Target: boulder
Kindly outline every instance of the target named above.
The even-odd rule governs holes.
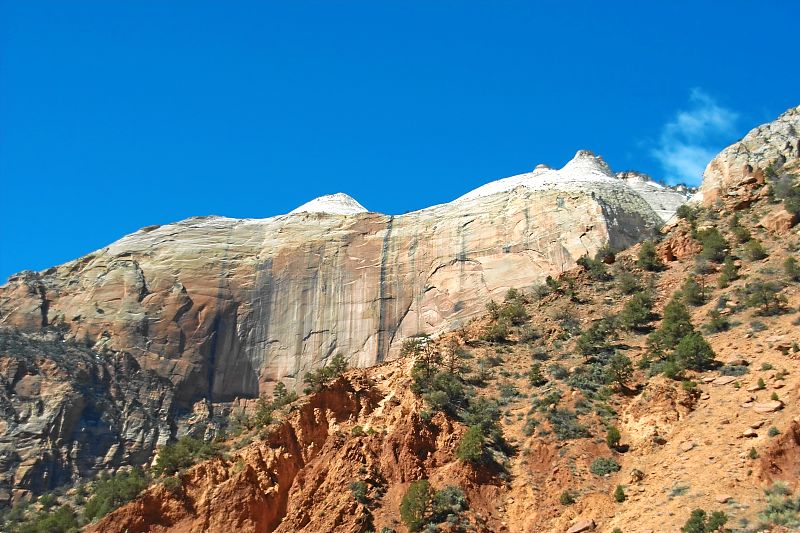
[[[580,533],[588,531],[594,531],[596,526],[595,522],[592,520],[580,520],[573,524],[565,533]]]
[[[758,403],[753,406],[753,411],[760,413],[769,413],[778,411],[782,409],[784,405],[781,401],[777,400],[773,400],[763,403]]]

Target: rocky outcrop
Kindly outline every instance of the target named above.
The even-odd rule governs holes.
[[[148,461],[157,445],[165,443],[172,433],[169,421],[173,398],[171,383],[154,372],[142,369],[133,356],[111,352],[99,353],[60,338],[57,334],[27,335],[0,329],[0,469],[0,503],[24,500],[30,496],[93,474],[109,465],[139,465]]]
[[[742,140],[728,147],[712,160],[706,168],[697,199],[707,205],[713,205],[717,200],[736,207],[749,205],[764,192],[762,188],[768,177],[775,176],[782,172],[800,173],[800,106],[788,110],[774,121],[758,127],[749,132]]]
[[[617,177],[624,181],[628,186],[642,196],[656,213],[666,222],[673,216],[679,207],[691,197],[696,190],[683,185],[671,186],[663,185],[656,182],[648,175],[634,171],[617,172]]]
[[[459,325],[482,312],[488,299],[501,297],[508,288],[530,286],[573,265],[577,258],[607,244],[620,249],[649,236],[661,221],[644,199],[611,172],[603,160],[582,151],[561,170],[543,169],[488,184],[448,204],[398,216],[371,213],[342,193],[314,200],[287,215],[250,221],[206,216],[163,226],[147,227],[81,259],[38,273],[27,272],[13,277],[0,290],[0,324],[34,332],[45,326],[60,328],[67,338],[87,342],[93,346],[131,354],[141,366],[169,379],[176,387],[176,400],[186,408],[197,400],[226,401],[239,396],[254,397],[280,380],[298,388],[305,372],[322,365],[337,352],[347,355],[353,365],[368,366],[395,356],[403,338],[421,332],[436,334]]]

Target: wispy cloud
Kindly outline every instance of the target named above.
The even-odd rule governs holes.
[[[666,180],[670,183],[680,182],[692,185],[699,184],[706,165],[726,144],[732,141],[739,114],[718,104],[712,97],[700,89],[695,88],[690,93],[688,109],[679,111],[674,118],[663,127],[657,146],[650,152],[660,162],[664,170]]]

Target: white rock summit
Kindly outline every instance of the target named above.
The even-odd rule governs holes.
[[[342,215],[349,215],[368,212],[368,210],[353,198],[345,193],[336,193],[334,194],[321,196],[306,203],[291,211],[289,214],[306,213],[324,213]]]

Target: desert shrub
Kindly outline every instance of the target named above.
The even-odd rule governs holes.
[[[465,405],[466,401],[466,392],[463,384],[458,377],[448,372],[442,371],[438,371],[425,381],[415,381],[412,385],[412,391],[421,395],[423,399],[432,410],[445,412],[453,416],[457,416],[459,409]],[[415,375],[412,369],[412,377]]]
[[[748,373],[748,367],[741,365],[723,365],[719,370],[720,375],[729,376],[740,376],[744,375]]]
[[[594,475],[602,476],[619,471],[621,467],[615,459],[611,458],[597,458],[590,464],[590,470]]]
[[[655,244],[651,241],[647,240],[647,241],[642,242],[638,252],[636,265],[648,271],[659,271],[663,269],[664,265],[657,254]]]
[[[575,262],[584,269],[592,280],[599,281],[608,281],[611,277],[605,265],[602,261],[595,259],[591,259],[588,255],[584,255]]]
[[[607,428],[606,441],[608,447],[612,449],[616,449],[619,445],[621,439],[621,435],[618,429],[615,426],[611,425]]]
[[[569,377],[569,370],[561,364],[553,363],[548,366],[548,371],[555,379],[559,380],[563,380]]]
[[[19,526],[15,533],[69,533],[78,530],[79,526],[76,514],[70,506],[64,505],[53,511],[43,510],[24,523]]]
[[[557,408],[548,412],[548,419],[558,440],[571,440],[590,436],[589,430],[578,422],[577,416],[574,412],[567,409],[561,409]]]
[[[744,303],[747,307],[754,307],[758,308],[758,314],[765,316],[777,314],[785,311],[785,307],[787,300],[785,296],[781,294],[782,286],[774,282],[759,280],[755,280],[745,285],[741,292]]]
[[[110,512],[136,497],[149,484],[141,468],[137,468],[127,472],[118,472],[114,475],[102,478],[92,486],[92,494],[87,502],[83,512],[84,518],[90,522],[95,519],[99,518]]]
[[[530,418],[526,420],[526,421],[522,429],[522,433],[526,436],[531,436],[535,433],[535,429],[538,425],[538,421],[534,418]]]
[[[684,203],[677,209],[676,214],[679,219],[685,220],[691,224],[695,223],[699,217],[700,211],[699,207],[694,206]]]
[[[520,329],[519,340],[522,343],[529,343],[537,340],[542,337],[541,332],[535,328],[531,326],[527,326]]]
[[[581,333],[576,342],[576,351],[581,355],[588,358],[603,353],[609,349],[608,339],[614,334],[614,325],[611,319],[604,318],[594,323]]]
[[[800,527],[800,496],[793,498],[791,492],[786,485],[781,482],[777,482],[765,491],[767,505],[759,515],[759,519],[763,522],[765,526],[783,526],[791,528],[796,528]]]
[[[367,504],[368,500],[367,496],[368,488],[367,483],[363,481],[354,481],[349,486],[351,493],[356,501],[362,504]]]
[[[731,325],[728,318],[715,309],[711,309],[708,313],[709,322],[705,326],[705,330],[710,333],[717,333],[729,330]]]
[[[729,255],[727,255],[724,260],[718,279],[718,285],[721,289],[727,287],[732,282],[739,278],[738,272],[738,268],[735,264],[734,259]]]
[[[305,374],[303,379],[306,384],[304,392],[309,393],[320,391],[330,380],[334,379],[344,373],[348,367],[348,362],[342,354],[336,354],[326,366]]]
[[[790,281],[800,281],[800,264],[795,258],[790,256],[784,261],[783,265],[785,273]]]
[[[605,372],[608,380],[616,383],[621,390],[625,390],[627,384],[633,376],[633,365],[630,359],[626,355],[616,352],[609,360]]]
[[[569,491],[565,490],[560,494],[559,500],[562,505],[571,505],[575,503],[575,498],[573,494]]]
[[[527,374],[528,381],[534,386],[538,387],[544,385],[548,381],[542,372],[540,363],[534,363],[531,368]]]
[[[681,339],[674,351],[673,355],[676,360],[681,363],[683,367],[693,370],[700,371],[706,370],[712,367],[715,355],[712,348],[704,338],[698,332],[692,332]]]
[[[499,314],[499,319],[512,325],[518,326],[523,324],[530,318],[521,301],[517,300],[513,300],[504,304],[501,308]]]
[[[403,498],[400,505],[400,515],[402,520],[411,532],[419,531],[426,522],[427,515],[430,507],[433,494],[428,480],[420,480],[412,483]]]
[[[719,263],[723,261],[728,247],[728,243],[716,228],[710,228],[697,232],[697,237],[703,247],[700,253],[700,257],[709,261]]]
[[[614,492],[614,498],[616,502],[621,503],[625,501],[626,497],[623,487],[621,485],[617,485],[617,486]]]
[[[586,397],[591,398],[608,382],[608,375],[605,366],[600,363],[597,362],[593,363],[588,363],[577,367],[573,373],[568,378],[566,382],[571,387],[580,390]]]
[[[681,287],[681,296],[684,302],[689,305],[694,306],[702,305],[705,301],[705,291],[703,286],[701,286],[693,276],[688,276]]]
[[[652,354],[662,355],[664,351],[677,345],[683,337],[694,331],[689,312],[685,305],[678,298],[673,297],[665,307],[661,324],[657,330],[652,333],[648,339],[648,346]]]
[[[486,461],[488,451],[486,447],[483,432],[480,426],[475,425],[469,427],[462,437],[457,448],[456,455],[460,460],[474,464],[479,464]]]
[[[774,426],[773,426],[769,428],[768,432],[768,436],[770,437],[774,437],[780,434],[780,431]]]
[[[782,202],[786,210],[795,215],[800,214],[800,189],[795,183],[794,177],[788,174],[776,175],[773,178],[770,184],[770,194],[773,199]]]
[[[440,490],[436,491],[432,499],[431,521],[438,523],[447,520],[449,516],[456,515],[467,509],[468,505],[467,499],[463,491],[458,486],[448,485]]]
[[[509,323],[503,320],[498,320],[498,321],[487,326],[481,338],[487,342],[503,342],[507,339],[509,332]]]
[[[617,317],[617,324],[622,328],[626,330],[634,330],[641,329],[647,325],[652,319],[652,309],[653,303],[650,293],[642,291],[635,294],[626,302],[623,308]]]
[[[623,270],[618,270],[615,276],[617,289],[624,295],[629,295],[640,291],[642,288],[639,278],[630,272]]]
[[[767,253],[761,242],[755,239],[751,239],[744,244],[742,248],[742,256],[749,261],[755,261],[763,259],[767,257]]]
[[[703,509],[696,509],[691,512],[690,517],[681,529],[681,533],[712,533],[718,531],[727,521],[727,517],[725,513],[720,511],[713,512],[709,517]]]
[[[187,436],[174,443],[168,444],[159,450],[153,470],[154,475],[158,476],[165,475],[169,476],[175,474],[181,470],[189,467],[196,462],[210,458],[218,454],[218,447],[216,444]]]

